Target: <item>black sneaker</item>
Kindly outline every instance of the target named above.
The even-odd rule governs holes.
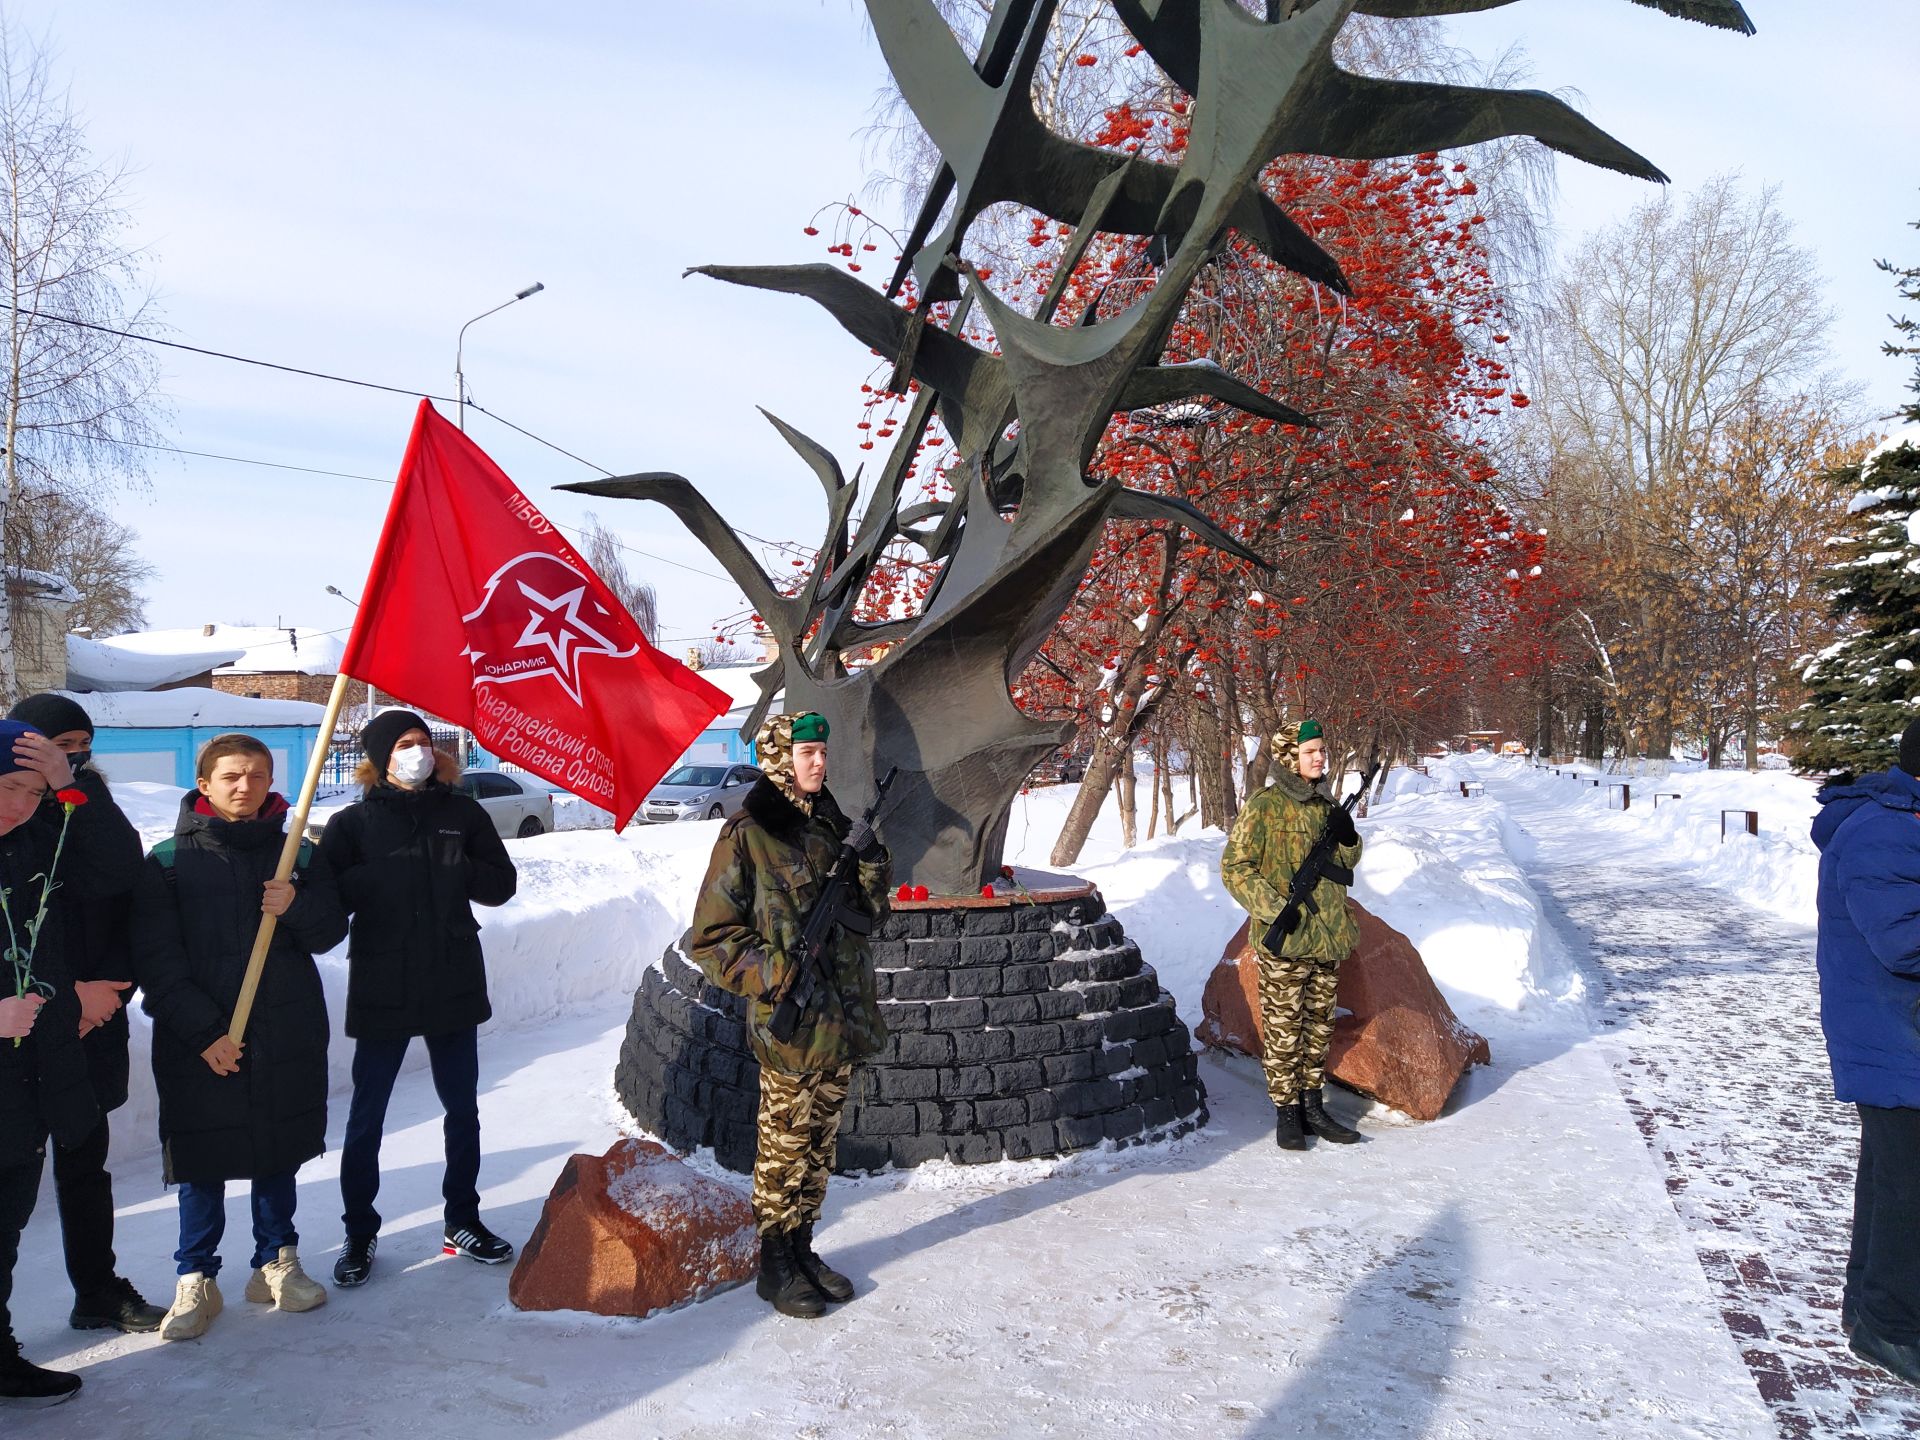
[[[69,1399],[83,1387],[80,1375],[43,1369],[26,1360],[20,1353],[17,1343],[9,1337],[0,1341],[0,1402],[10,1402],[25,1407],[41,1407],[54,1405]]]
[[[336,1285],[343,1288],[362,1286],[369,1279],[377,1246],[377,1236],[347,1238],[333,1269],[333,1278]]]
[[[149,1333],[157,1331],[167,1312],[164,1308],[149,1304],[128,1280],[116,1276],[107,1290],[95,1295],[77,1298],[69,1317],[70,1327],[78,1331],[113,1329],[126,1333]]]
[[[443,1242],[443,1253],[447,1255],[463,1255],[489,1265],[502,1264],[514,1257],[515,1249],[511,1244],[477,1222],[447,1230]]]

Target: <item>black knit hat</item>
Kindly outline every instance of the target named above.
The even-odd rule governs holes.
[[[414,712],[396,709],[380,713],[363,728],[360,737],[361,747],[381,778],[387,774],[392,750],[396,741],[409,730],[418,729],[432,734],[426,720]]]
[[[25,722],[51,738],[72,731],[84,731],[90,738],[95,732],[95,725],[85,709],[72,699],[56,693],[44,692],[24,697],[8,713],[7,718]]]
[[[1920,778],[1920,718],[1909,723],[1904,729],[1900,742],[1898,764],[1909,776]]]

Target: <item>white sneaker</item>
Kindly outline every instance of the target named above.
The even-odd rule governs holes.
[[[224,1302],[214,1277],[200,1272],[193,1272],[178,1278],[174,1302],[161,1323],[159,1333],[162,1340],[173,1341],[196,1339],[205,1333],[214,1318],[222,1312]]]
[[[305,1274],[295,1246],[280,1247],[277,1259],[252,1272],[245,1293],[247,1301],[261,1304],[272,1303],[281,1311],[304,1312],[323,1306],[328,1298],[326,1288]]]

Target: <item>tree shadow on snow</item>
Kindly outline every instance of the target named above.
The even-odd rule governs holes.
[[[1348,1293],[1310,1356],[1301,1360],[1294,1379],[1241,1434],[1248,1440],[1279,1440],[1283,1437],[1426,1435],[1448,1386],[1468,1285],[1475,1268],[1471,1238],[1457,1208],[1448,1205],[1423,1230],[1364,1276]]]

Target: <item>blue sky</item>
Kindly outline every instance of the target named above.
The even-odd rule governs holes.
[[[824,516],[818,487],[753,409],[763,405],[836,449],[851,469],[866,353],[802,302],[679,277],[704,261],[796,262],[823,258],[800,229],[821,204],[857,195],[871,166],[864,132],[884,72],[850,0],[733,0],[727,4],[591,3],[539,8],[501,3],[160,6],[116,0],[14,0],[9,20],[50,38],[97,152],[135,166],[128,196],[173,339],[445,395],[461,323],[538,279],[547,291],[473,327],[465,350],[469,387],[477,401],[611,470],[677,469],[702,485],[725,516],[758,535],[815,542]],[[1723,169],[1781,187],[1781,202],[1824,271],[1836,311],[1835,357],[1881,412],[1899,405],[1908,371],[1877,353],[1896,297],[1873,258],[1920,264],[1920,129],[1905,68],[1920,48],[1920,7],[1909,0],[1749,0],[1760,34],[1751,40],[1684,24],[1619,0],[1527,0],[1454,23],[1457,37],[1483,55],[1520,42],[1542,88],[1577,87],[1585,110],[1688,187]],[[161,454],[148,492],[115,501],[160,572],[149,609],[155,626],[238,620],[344,627],[352,612],[323,587],[358,593],[390,490],[388,486]],[[372,476],[392,476],[407,434],[412,400],[167,352],[172,441],[181,447]],[[478,418],[470,430],[558,522],[577,524],[590,507],[653,558],[627,557],[659,589],[670,651],[740,607],[737,592],[663,511],[547,492],[592,472]],[[1564,241],[1627,210],[1647,187],[1562,160],[1557,228]]]

